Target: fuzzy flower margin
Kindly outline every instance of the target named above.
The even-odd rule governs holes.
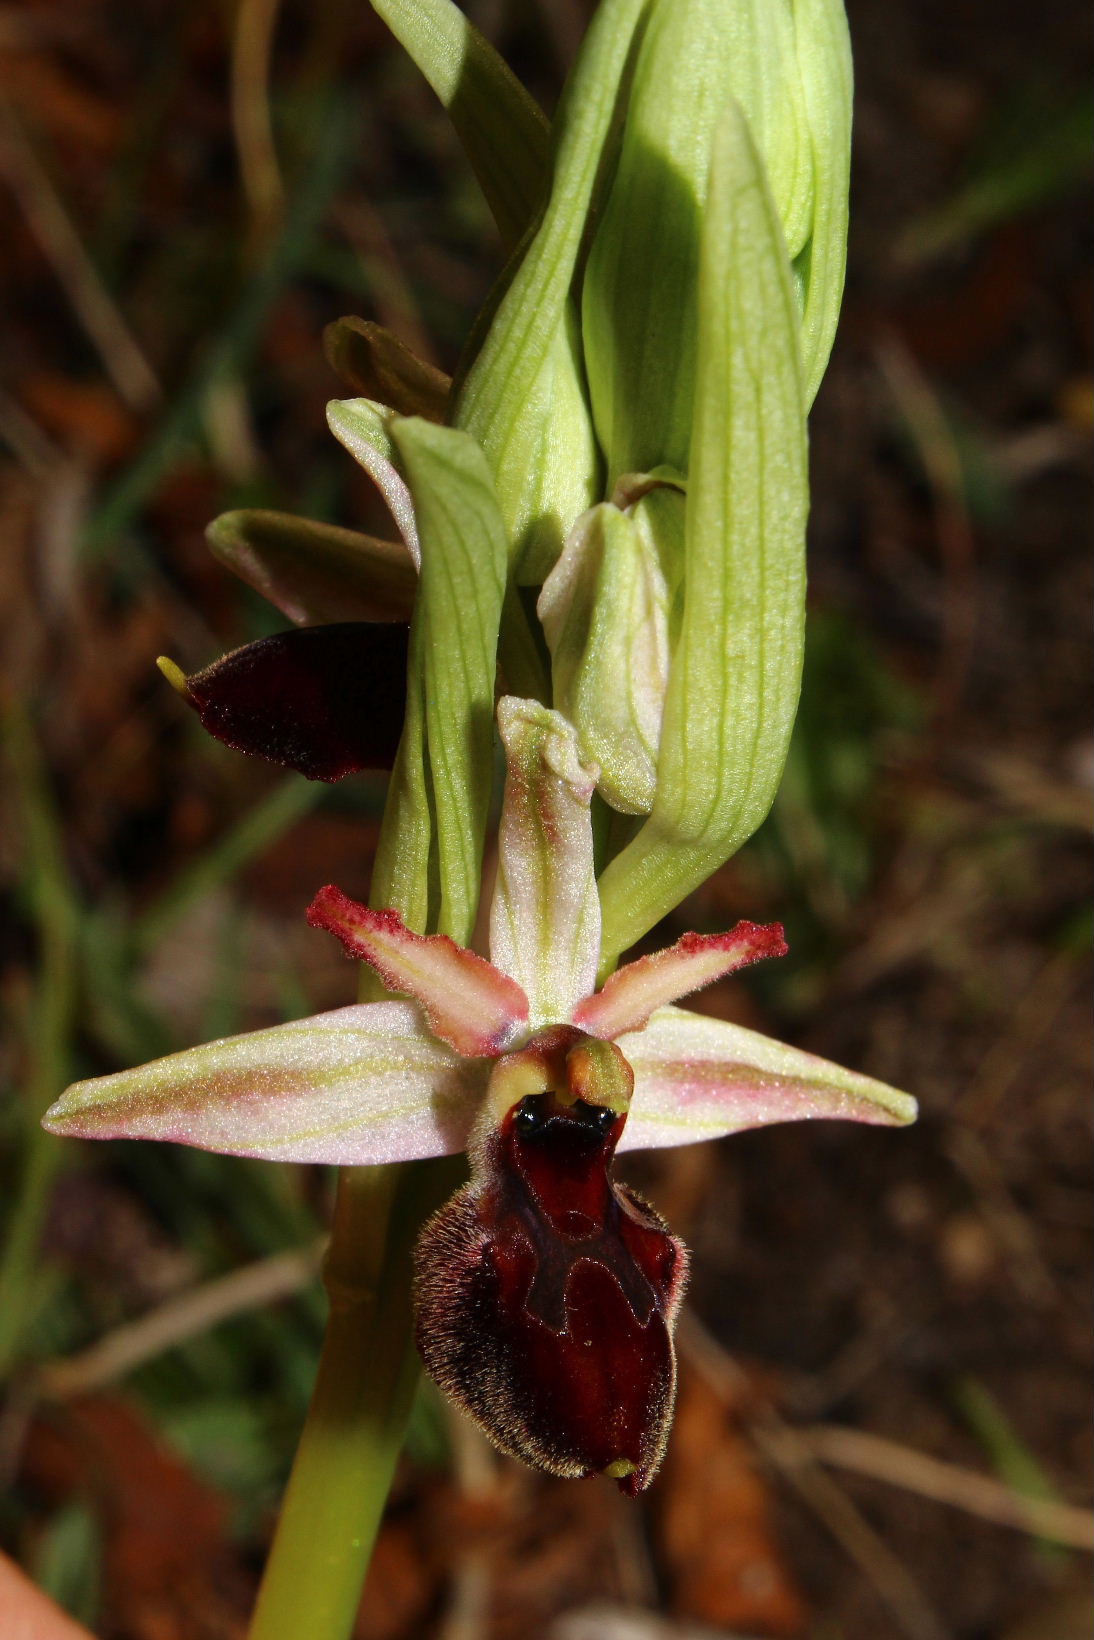
[[[488,961],[441,935],[415,935],[393,911],[366,909],[331,886],[320,890],[307,914],[407,999],[350,1006],[257,1032],[214,1041],[121,1073],[74,1083],[46,1113],[44,1127],[74,1137],[155,1139],[266,1159],[354,1166],[418,1159],[461,1152],[506,1114],[487,1095],[494,1066],[548,1026],[568,1025],[593,1038],[615,1043],[635,1076],[619,1150],[668,1146],[709,1139],[776,1122],[825,1117],[901,1126],[915,1119],[916,1104],[907,1094],[741,1027],[678,1008],[675,1000],[758,959],[785,953],[781,927],[741,922],[726,935],[686,934],[671,947],[623,966],[596,991],[601,931],[589,808],[598,771],[582,762],[574,729],[564,717],[536,702],[505,696],[497,709],[507,765]]]

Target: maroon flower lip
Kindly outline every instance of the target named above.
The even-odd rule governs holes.
[[[674,1398],[675,1362],[671,1331],[686,1276],[687,1252],[647,1203],[611,1177],[611,1162],[627,1116],[602,1106],[545,1092],[525,1096],[508,1112],[475,1159],[479,1181],[464,1188],[429,1222],[416,1250],[419,1349],[427,1369],[504,1450],[553,1474],[579,1478],[606,1472],[631,1496],[648,1486],[662,1455]]]
[[[332,782],[365,769],[391,769],[397,749],[405,712],[408,627],[402,623],[350,623],[299,628],[255,641],[233,651],[185,680],[185,696],[207,731],[229,747],[291,768],[310,779]]]

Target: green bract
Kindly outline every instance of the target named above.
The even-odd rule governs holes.
[[[704,219],[698,302],[700,337],[686,513],[683,618],[666,695],[654,806],[644,827],[601,877],[606,964],[612,961],[733,852],[762,821],[772,802],[786,753],[799,690],[804,622],[804,538],[807,502],[806,447],[794,294],[775,209],[742,111],[734,105],[727,113],[715,138],[709,198]]]
[[[595,425],[607,458],[609,477],[667,462],[688,471],[697,345],[697,292],[702,224],[707,198],[713,134],[731,96],[740,102],[762,155],[789,245],[798,250],[803,242],[813,181],[804,134],[788,0],[666,0],[653,6],[634,72],[618,165],[590,254],[582,291],[583,334]]]
[[[708,195],[713,134],[733,98],[739,103],[763,163],[788,255],[799,274],[810,401],[826,362],[842,285],[851,83],[841,6],[822,0],[792,6],[789,0],[655,0],[636,66],[619,159],[583,281],[583,336],[595,425],[607,459],[609,478],[666,461],[688,471],[698,336],[697,286],[702,226]]]
[[[373,0],[373,7],[404,46],[449,113],[507,246],[516,245],[536,209],[546,178],[549,132],[546,118],[498,54],[451,0]]]
[[[407,476],[416,511],[421,547],[420,585],[411,627],[408,678],[408,718],[378,854],[373,891],[384,893],[383,904],[412,907],[408,920],[420,927],[433,926],[462,940],[470,939],[479,897],[482,852],[491,785],[496,649],[505,574],[506,538],[483,453],[466,434],[413,417],[393,422],[393,441]]]

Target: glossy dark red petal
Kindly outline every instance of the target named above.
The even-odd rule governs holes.
[[[186,680],[188,696],[206,730],[229,747],[291,768],[312,779],[332,782],[361,769],[390,769],[397,749],[405,710],[408,627],[400,623],[343,623],[295,629],[242,646]]]
[[[545,1095],[526,1098],[505,1118],[485,1157],[485,1182],[463,1188],[426,1226],[416,1252],[419,1349],[428,1371],[504,1450],[547,1472],[573,1478],[608,1472],[631,1496],[647,1487],[661,1459],[676,1389],[672,1327],[686,1275],[686,1251],[648,1204],[610,1178],[610,1161],[626,1119],[595,1105],[564,1107]]]

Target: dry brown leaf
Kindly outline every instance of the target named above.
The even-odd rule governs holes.
[[[74,1495],[93,1497],[104,1526],[104,1628],[139,1640],[234,1640],[244,1632],[250,1581],[238,1563],[228,1539],[229,1503],[165,1446],[134,1406],[119,1397],[87,1396],[34,1423],[24,1458],[25,1481],[56,1503]]]
[[[770,1501],[766,1483],[732,1414],[714,1390],[684,1367],[674,1427],[664,1467],[650,1498],[656,1513],[658,1546],[671,1588],[669,1607],[674,1615],[709,1625],[782,1640],[791,1640],[805,1632],[806,1610],[773,1536]]]

